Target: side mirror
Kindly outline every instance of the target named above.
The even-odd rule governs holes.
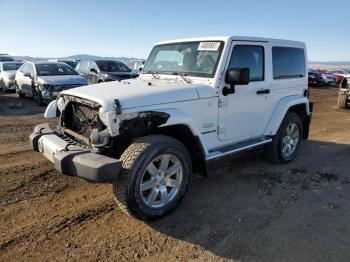
[[[24,73],[24,77],[27,77],[32,78],[32,74],[27,72],[28,73]]]
[[[91,67],[90,72],[97,73],[98,73],[96,69],[92,68]]]
[[[249,84],[250,74],[250,69],[248,68],[232,68],[227,71],[227,72],[225,81],[229,84],[234,85],[245,85]]]
[[[230,87],[224,87],[222,91],[223,95],[226,96],[226,95],[235,93],[235,85],[245,85],[249,84],[250,76],[250,69],[248,68],[232,68],[227,71],[226,75],[225,80],[226,83],[230,84]]]

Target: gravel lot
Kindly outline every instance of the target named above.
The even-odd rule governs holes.
[[[113,261],[142,260],[146,261],[185,260],[206,261],[231,259],[242,261],[350,261],[350,110],[337,109],[337,89],[324,88],[311,90],[311,100],[315,102],[310,139],[304,142],[298,158],[292,163],[285,165],[275,165],[265,161],[260,150],[241,154],[212,166],[209,178],[196,176],[185,199],[177,210],[162,220],[151,222],[138,221],[123,214],[114,202],[111,185],[92,184],[79,179],[60,175],[53,168],[52,164],[30,149],[28,137],[36,124],[43,122],[43,107],[36,107],[30,99],[18,99],[12,94],[0,94],[0,261],[106,260]]]

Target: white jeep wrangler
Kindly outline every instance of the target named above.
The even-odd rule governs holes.
[[[173,210],[180,202],[189,187],[193,171],[206,173],[206,163],[245,150],[265,145],[267,159],[279,163],[287,163],[295,158],[302,140],[308,137],[312,106],[308,99],[308,80],[305,44],[300,42],[248,37],[210,37],[163,42],[155,45],[138,79],[111,82],[80,87],[62,92],[47,108],[45,114],[46,119],[60,116],[57,130],[51,130],[48,124],[37,125],[30,138],[33,149],[44,154],[54,165],[59,172],[97,182],[112,183],[116,200],[122,209],[142,219],[158,218]]]

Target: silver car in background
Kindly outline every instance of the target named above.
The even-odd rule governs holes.
[[[42,105],[56,98],[59,92],[84,85],[87,85],[87,81],[85,77],[81,76],[71,67],[64,63],[54,62],[44,62],[28,62],[22,65],[17,71],[15,79],[15,85],[17,97],[32,96],[37,105]]]
[[[18,62],[12,61],[10,62],[0,62],[0,87],[2,88],[3,92],[6,92],[8,90],[14,90],[15,88],[15,76],[18,69],[20,68],[23,63],[24,62]]]

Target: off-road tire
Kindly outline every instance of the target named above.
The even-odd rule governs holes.
[[[15,85],[15,91],[18,98],[24,98],[25,96],[25,94],[21,92],[19,88],[17,82]]]
[[[295,113],[287,113],[282,122],[276,134],[271,143],[265,146],[265,156],[267,160],[271,162],[280,164],[287,163],[291,161],[296,157],[299,150],[303,135],[303,127],[302,122],[299,116]],[[296,123],[299,129],[299,138],[295,151],[287,158],[284,157],[282,153],[282,141],[286,128],[292,123]]]
[[[192,176],[192,167],[190,155],[184,145],[175,139],[174,138],[162,135],[151,135],[135,139],[131,145],[125,150],[121,157],[123,162],[122,171],[118,179],[113,185],[113,190],[116,201],[121,209],[126,213],[130,215],[133,215],[139,219],[146,220],[151,220],[160,218],[166,215],[177,207],[183,198],[190,184]],[[182,182],[176,195],[167,205],[157,208],[147,206],[142,199],[140,189],[141,178],[144,171],[152,160],[162,154],[169,154],[178,158],[182,166],[183,174]]]
[[[343,109],[347,109],[348,107],[347,102],[348,104],[347,95],[340,95],[339,93],[338,98],[338,108]]]

